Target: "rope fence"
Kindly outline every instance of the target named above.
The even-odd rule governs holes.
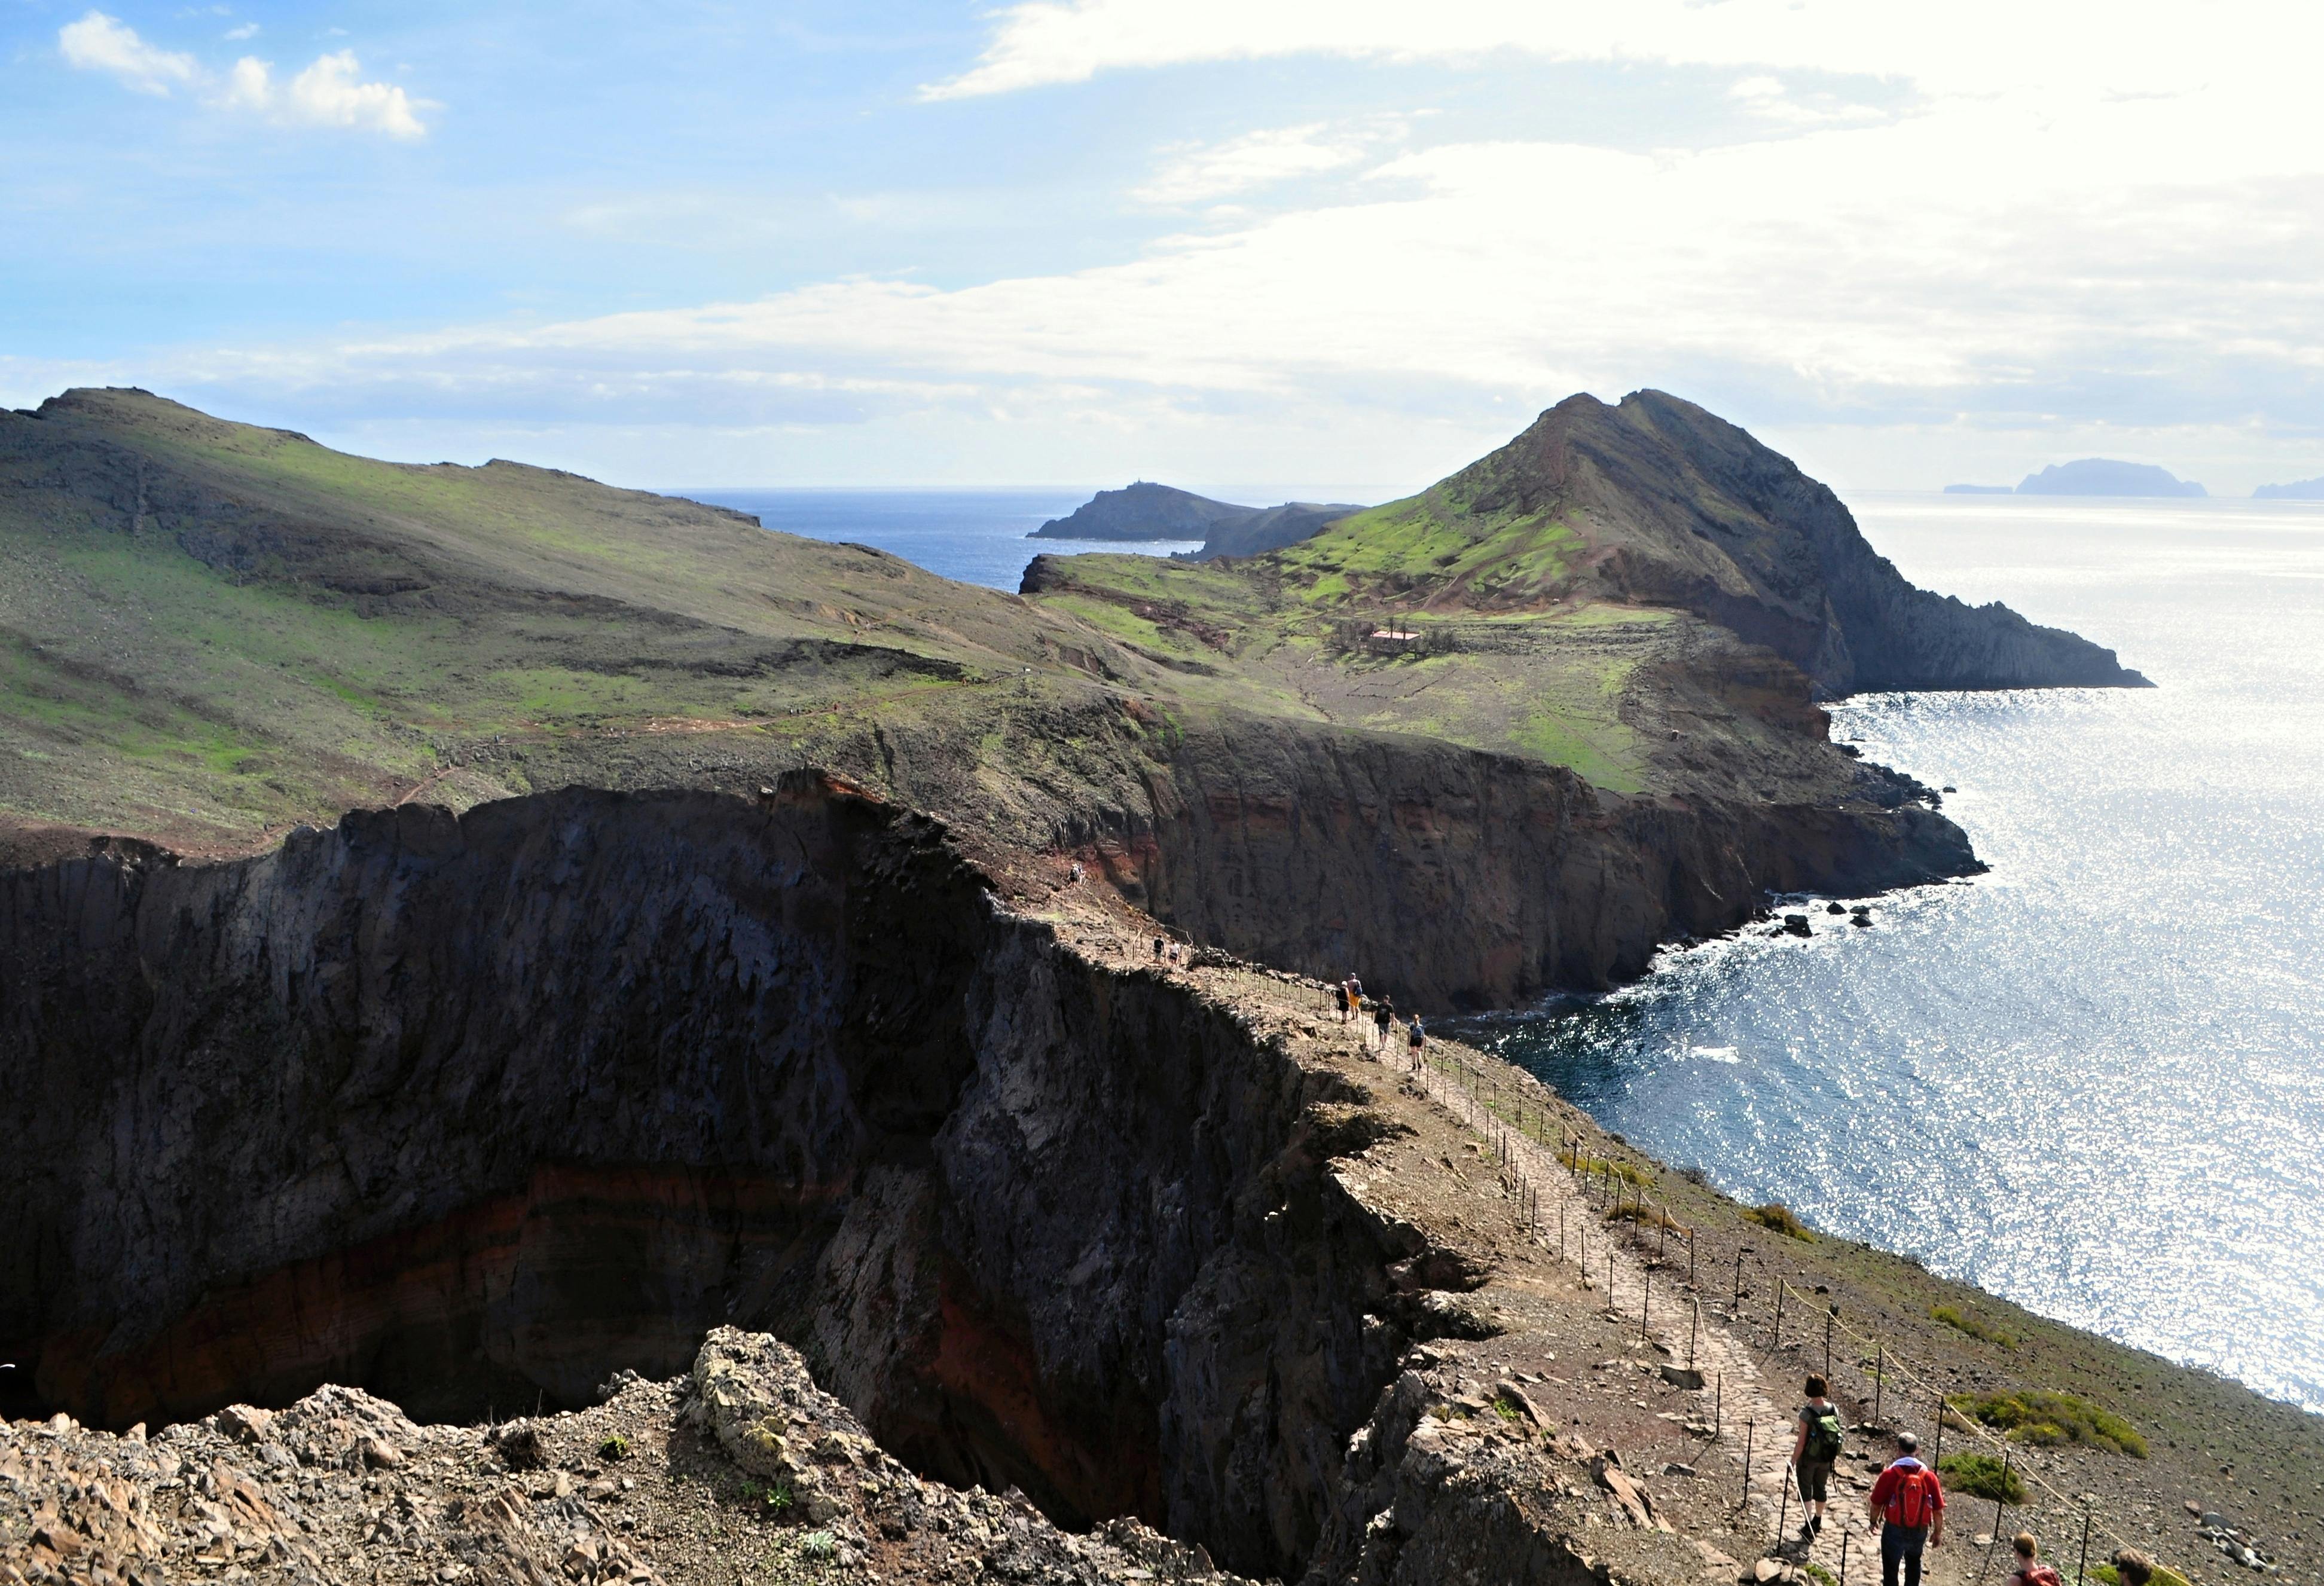
[[[1666,1201],[1647,1204],[1651,1172],[1610,1152],[1600,1159],[1583,1155],[1584,1135],[1565,1123],[1572,1104],[1546,1105],[1468,1059],[1460,1049],[1433,1041],[1416,1050],[1405,1048],[1412,1073],[1425,1067],[1458,1083],[1462,1123],[1485,1139],[1521,1226],[1546,1242],[1542,1187],[1529,1177],[1510,1143],[1512,1132],[1552,1151],[1586,1207],[1595,1194],[1608,1222],[1628,1223],[1631,1245],[1645,1254],[1651,1229],[1653,1260],[1641,1268],[1637,1300],[1639,1337],[1652,1337],[1653,1271],[1669,1261],[1671,1235],[1679,1235],[1687,1268],[1682,1283],[1691,1295],[1679,1307],[1688,1313],[1687,1370],[1695,1372],[1702,1319],[1696,1231],[1672,1217]],[[2010,1505],[2005,1483],[2013,1475],[2053,1498],[2059,1511],[2082,1520],[2075,1586],[2086,1586],[2093,1535],[2123,1549],[2135,1545],[2097,1517],[2093,1507],[2064,1492],[2033,1466],[2015,1463],[2019,1446],[1959,1409],[1948,1396],[1879,1335],[1861,1332],[1840,1319],[1839,1305],[1797,1287],[1777,1271],[1766,1359],[1782,1353],[1784,1300],[1802,1301],[1821,1323],[1824,1377],[1832,1377],[1834,1338],[1845,1338],[1860,1349],[1855,1367],[1867,1379],[1872,1424],[1877,1426],[1885,1403],[1899,1398],[1910,1415],[1929,1405],[1932,1421],[1929,1463],[1941,1462],[1945,1432],[1961,1434],[2003,1460],[2005,1497],[1997,1499],[1992,1534],[1978,1579],[2006,1544],[2002,1523]],[[1198,966],[1242,981],[1272,1000],[1292,991],[1321,1019],[1353,1026],[1360,1043],[1387,1063],[1397,1048],[1396,1021],[1381,1033],[1371,1008],[1341,1012],[1330,983],[1241,964]],[[1556,1196],[1558,1259],[1572,1259],[1583,1286],[1591,1284],[1591,1267],[1587,1222],[1569,1230],[1565,1197]],[[1744,1258],[1756,1252],[1746,1244],[1738,1248],[1729,1316],[1736,1343],[1757,1355],[1742,1314]],[[1610,1229],[1604,1246],[1605,1314],[1627,1322],[1619,1303]],[[1741,1489],[1747,1505],[1756,1452],[1756,1417],[1747,1414]],[[1715,1408],[1708,1441],[1725,1438],[1723,1378],[1711,1387]],[[1780,1545],[1793,1486],[1787,1453],[1777,1521]],[[2200,1578],[2175,1563],[2163,1565],[2190,1582]],[[1842,1532],[1842,1569],[1846,1568],[1848,1533]],[[1869,1350],[1872,1366],[1865,1371],[1862,1351]],[[1895,1393],[1892,1380],[1911,1391]]]

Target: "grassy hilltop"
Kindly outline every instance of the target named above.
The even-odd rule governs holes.
[[[353,806],[421,798],[455,806],[567,781],[666,786],[821,760],[1038,847],[1093,805],[1134,798],[1185,722],[1281,721],[1489,752],[1569,769],[1610,794],[1836,806],[1902,796],[1830,746],[1810,696],[1876,678],[1914,684],[2126,680],[2107,653],[1992,607],[1976,613],[1908,587],[1864,545],[1836,499],[1730,425],[1653,392],[1613,407],[1575,397],[1499,451],[1416,497],[1344,518],[1291,548],[1252,559],[1177,565],[1128,556],[1039,559],[1019,596],[950,583],[877,551],[769,533],[741,514],[515,464],[408,466],[348,456],[288,432],[224,422],[140,391],[78,391],[0,420],[0,815],[20,834],[41,826],[135,832],[198,852],[237,849]]]

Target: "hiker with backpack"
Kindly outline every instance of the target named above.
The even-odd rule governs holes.
[[[1803,1507],[1807,1509],[1801,1533],[1802,1540],[1812,1541],[1820,1534],[1825,1515],[1829,1486],[1838,1459],[1844,1447],[1843,1430],[1837,1407],[1828,1401],[1829,1384],[1822,1375],[1810,1375],[1803,1387],[1808,1399],[1797,1415],[1797,1434],[1792,1458],[1794,1474]]]
[[[2038,1561],[2038,1541],[2031,1533],[2020,1532],[2012,1538],[2012,1546],[2016,1557],[2016,1568],[2005,1580],[2004,1586],[2063,1586],[2058,1570]]]
[[[1944,1496],[1937,1473],[1917,1459],[1917,1436],[1906,1431],[1896,1434],[1898,1457],[1884,1470],[1867,1497],[1868,1511],[1872,1528],[1880,1535],[1884,1586],[1899,1586],[1900,1568],[1903,1586],[1919,1586],[1923,1573],[1923,1547],[1941,1546],[1944,1518]]]
[[[1349,1020],[1351,1011],[1349,984],[1344,979],[1333,986],[1333,991],[1338,1022],[1344,1024]]]
[[[1419,1072],[1423,1065],[1426,1037],[1421,1018],[1416,1013],[1410,1022],[1408,1037],[1409,1054],[1412,1073]]]
[[[1378,1043],[1384,1056],[1388,1053],[1394,1018],[1393,999],[1385,994],[1376,1000],[1374,1019],[1378,1033]]]

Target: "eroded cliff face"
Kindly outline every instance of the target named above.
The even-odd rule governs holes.
[[[1087,851],[1134,899],[1194,938],[1328,979],[1353,971],[1410,1009],[1510,1007],[1552,990],[1600,990],[1643,973],[1660,942],[1729,931],[1765,908],[1768,893],[1807,890],[1856,896],[1981,870],[1960,828],[1907,796],[1911,784],[1868,768],[1867,777],[1888,806],[1607,796],[1563,767],[1393,735],[1287,728],[1265,733],[1232,721],[1219,728],[1195,724],[1149,787],[1146,808],[1084,821],[1062,840]]]
[[[1160,977],[1101,968],[999,908],[935,824],[802,774],[769,799],[570,791],[450,814],[417,807],[355,816],[251,861],[194,867],[129,847],[0,878],[0,1079],[23,1130],[0,1170],[17,1233],[0,1251],[0,1355],[25,1365],[17,1404],[115,1425],[198,1413],[236,1397],[282,1404],[326,1380],[366,1386],[427,1416],[586,1401],[615,1368],[671,1373],[715,1323],[760,1324],[795,1342],[890,1448],[937,1478],[1019,1485],[1065,1522],[1136,1513],[1250,1572],[1286,1572],[1311,1549],[1342,1452],[1407,1340],[1373,1313],[1412,1237],[1355,1203],[1321,1167],[1340,1083],[1297,1065],[1226,1012]]]

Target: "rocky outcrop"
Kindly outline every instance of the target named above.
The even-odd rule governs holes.
[[[626,1376],[591,1410],[494,1425],[421,1425],[363,1390],[328,1385],[277,1412],[239,1404],[198,1422],[116,1437],[57,1418],[0,1426],[0,1580],[164,1581],[231,1568],[228,1580],[475,1581],[480,1586],[732,1582],[739,1557],[778,1580],[928,1581],[986,1576],[1078,1586],[1140,1579],[1235,1586],[1202,1551],[1119,1517],[1084,1535],[1065,1534],[1019,1496],[964,1491],[925,1480],[873,1442],[857,1418],[814,1382],[798,1353],[770,1337],[723,1327],[712,1330],[685,1378],[654,1384]]]
[[[1826,697],[1871,690],[2144,685],[2109,651],[2069,632],[2036,625],[1998,604],[1976,607],[1914,587],[1869,546],[1837,495],[1741,429],[1663,392],[1641,391],[1612,407],[1581,394],[1555,406],[1508,445],[1432,491],[1480,521],[1512,513],[1571,514],[1592,549],[1583,579],[1622,599],[1683,607],[1779,654],[1806,673]]]
[[[1067,1524],[1130,1513],[1204,1543],[1234,1567],[1277,1573],[1307,1553],[1342,1443],[1390,1371],[1403,1337],[1369,1313],[1409,1247],[1322,1173],[1315,1109],[1358,1101],[1163,977],[1103,970],[1058,945],[1047,927],[1001,914],[934,824],[804,775],[763,799],[573,791],[448,813],[419,807],[355,816],[250,862],[196,866],[119,849],[0,879],[0,934],[15,971],[0,988],[0,1087],[22,1103],[0,1186],[16,1227],[0,1259],[0,1356],[21,1363],[19,1404],[118,1426],[243,1399],[282,1404],[327,1379],[367,1388],[426,1415],[475,1417],[493,1404],[582,1403],[615,1367],[668,1374],[715,1322],[748,1321],[793,1340],[890,1448],[932,1476],[1025,1490]]]
[[[1259,512],[1246,520],[1213,526],[1203,546],[1194,551],[1173,553],[1176,559],[1201,561],[1218,557],[1250,557],[1288,547],[1306,539],[1332,522],[1362,510],[1360,506],[1351,503],[1289,503]]]

